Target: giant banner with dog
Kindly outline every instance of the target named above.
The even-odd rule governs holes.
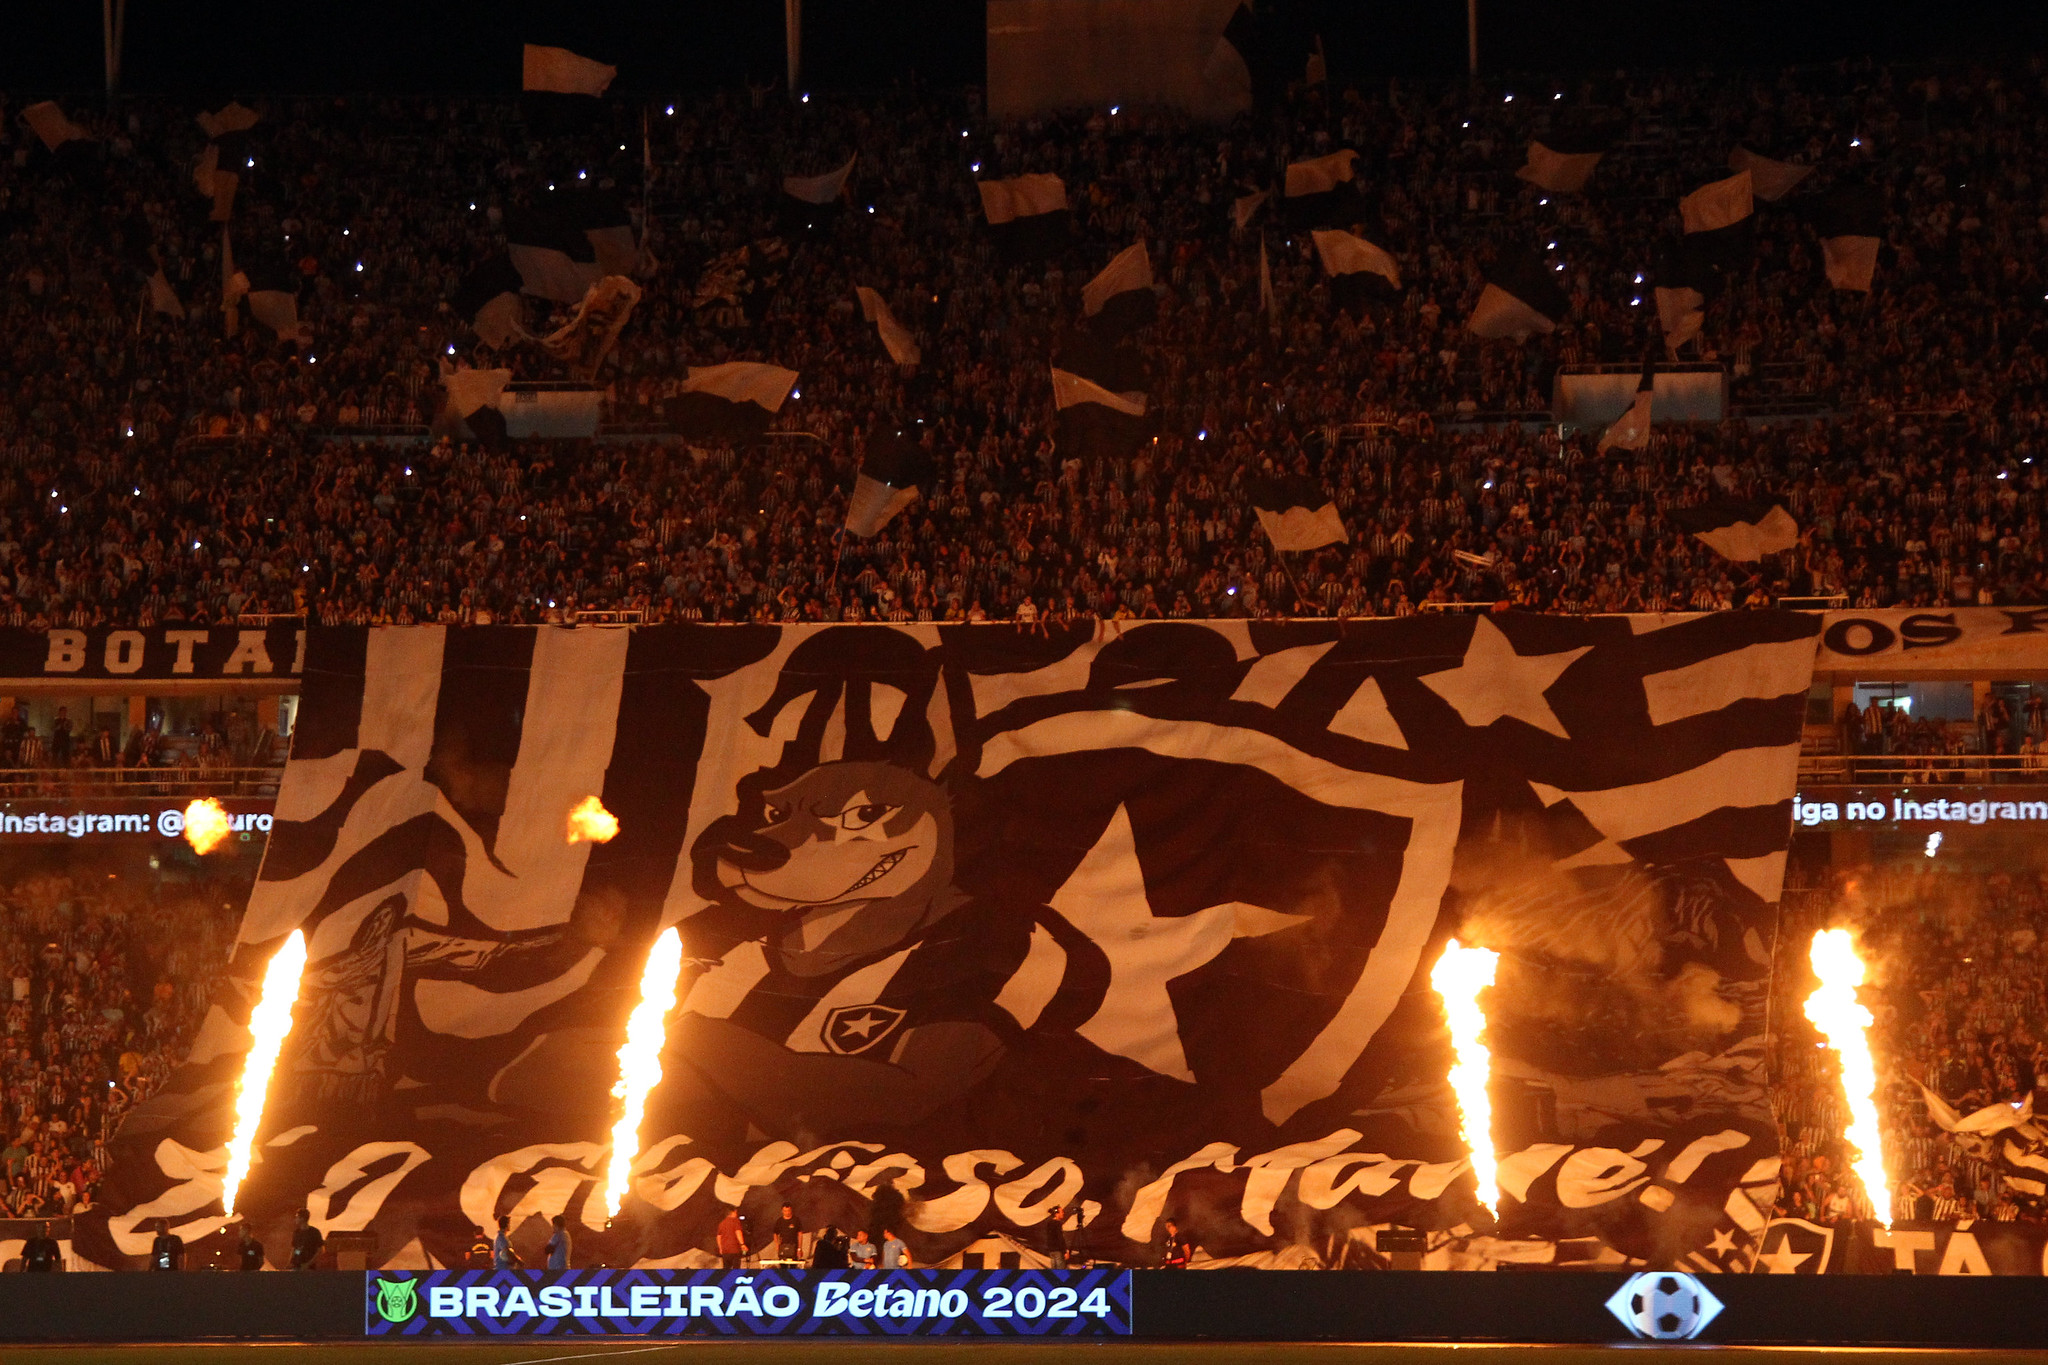
[[[183,1068],[125,1123],[100,1209],[79,1228],[79,1252],[102,1264],[136,1264],[160,1218],[189,1240],[218,1235],[222,1171],[256,981],[284,936],[303,929],[311,955],[240,1205],[273,1246],[302,1205],[326,1231],[374,1233],[374,1266],[452,1265],[504,1213],[531,1260],[552,1216],[566,1215],[582,1262],[658,1268],[707,1264],[713,1226],[737,1205],[760,1243],[788,1203],[805,1225],[897,1231],[925,1266],[994,1244],[1030,1265],[1063,1254],[1153,1264],[1172,1221],[1206,1262],[1251,1265],[1365,1264],[1375,1224],[1417,1225],[1474,1265],[1508,1260],[1746,1268],[1776,1189],[1775,1137],[1761,1074],[1764,995],[1817,619],[1754,612],[1670,618],[1436,617],[1357,623],[1155,622],[1051,632],[987,626],[404,627],[310,631],[298,732],[231,976]],[[1445,1078],[1450,1048],[1427,969],[1452,934],[1504,954],[1488,1007],[1502,1195],[1497,1218],[1478,1204]],[[686,959],[629,1194],[615,1220],[592,1194],[608,1159],[618,1052],[653,937],[679,925]],[[604,844],[566,838],[570,809],[595,795],[620,823]]]

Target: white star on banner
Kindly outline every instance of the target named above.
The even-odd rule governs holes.
[[[1051,907],[1106,952],[1111,976],[1101,1007],[1076,1031],[1106,1051],[1129,1057],[1156,1073],[1192,1081],[1167,984],[1213,960],[1234,937],[1262,935],[1305,922],[1307,918],[1238,902],[1210,906],[1184,916],[1155,917],[1151,908],[1127,810],[1120,804],[1101,836],[1049,901]]]
[[[1543,696],[1562,673],[1581,656],[1591,651],[1589,646],[1548,654],[1526,656],[1518,654],[1501,629],[1482,616],[1475,626],[1468,648],[1460,667],[1422,676],[1421,681],[1456,709],[1468,727],[1483,728],[1502,718],[1513,718],[1561,738],[1569,736]]]
[[[1792,1251],[1788,1242],[1782,1241],[1777,1250],[1763,1254],[1758,1257],[1758,1263],[1768,1267],[1771,1274],[1794,1274],[1804,1261],[1811,1258],[1811,1253],[1800,1253]]]

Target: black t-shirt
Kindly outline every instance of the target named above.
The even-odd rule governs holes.
[[[161,1271],[177,1270],[181,1268],[184,1245],[182,1238],[167,1232],[157,1234],[153,1240],[150,1253],[149,1269]]]
[[[60,1266],[60,1250],[58,1242],[53,1238],[38,1236],[29,1239],[23,1244],[22,1255],[23,1270],[30,1272],[55,1272]]]
[[[239,1270],[247,1272],[260,1271],[265,1268],[265,1250],[262,1243],[252,1238],[239,1244],[238,1249]]]
[[[309,1267],[324,1246],[324,1235],[317,1229],[308,1225],[294,1230],[292,1237],[292,1254],[291,1263],[294,1270]]]

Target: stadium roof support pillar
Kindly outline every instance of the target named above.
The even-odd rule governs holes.
[[[787,80],[790,100],[794,101],[799,98],[801,56],[802,0],[784,0],[786,41]]]
[[[119,89],[125,30],[126,0],[102,0],[103,42],[106,93],[111,98]]]

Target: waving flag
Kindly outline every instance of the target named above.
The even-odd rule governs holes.
[[[1038,259],[1056,252],[1071,237],[1072,219],[1065,184],[1057,175],[1031,174],[1000,180],[977,181],[977,188],[990,229],[1000,251],[1012,261]]]
[[[1289,221],[1302,226],[1340,226],[1358,217],[1362,208],[1355,183],[1358,154],[1355,149],[1346,148],[1316,159],[1287,165],[1284,176],[1283,201]]]
[[[679,396],[669,401],[669,415],[679,431],[690,436],[747,439],[758,437],[783,406],[799,377],[796,371],[758,362],[730,362],[708,367],[690,367]]]
[[[1529,250],[1505,249],[1485,274],[1485,284],[1466,323],[1467,331],[1482,337],[1524,340],[1531,334],[1552,332],[1569,310],[1569,301],[1551,268]]]
[[[1813,227],[1822,244],[1825,273],[1830,285],[1841,290],[1868,292],[1872,287],[1882,239],[1884,219],[1883,193],[1873,187],[1846,185],[1834,189],[1817,204],[1812,215]]]
[[[921,362],[921,351],[913,335],[897,321],[884,298],[877,290],[860,285],[856,291],[864,319],[874,324],[886,351],[896,364],[915,366]]]
[[[599,97],[604,94],[617,74],[617,67],[581,56],[565,48],[527,44],[522,48],[522,87],[523,91]]]
[[[1646,448],[1651,434],[1654,387],[1654,364],[1646,360],[1638,388],[1629,409],[1606,428],[1597,446],[1600,451],[1617,448],[1635,451]]]
[[[1140,241],[1118,253],[1100,272],[1083,287],[1083,313],[1098,334],[1112,339],[1125,336],[1152,322],[1157,317],[1158,299],[1153,289],[1153,274],[1145,243]]]
[[[917,500],[933,478],[932,459],[911,434],[894,429],[871,434],[847,510],[845,525],[848,532],[865,539],[876,535],[890,520]]]
[[[1728,164],[1733,171],[1749,173],[1755,198],[1776,202],[1792,191],[1814,171],[1812,166],[1772,158],[1753,151],[1745,146],[1737,146],[1730,154]]]
[[[1335,505],[1318,480],[1309,476],[1258,477],[1248,482],[1247,493],[1254,512],[1275,548],[1284,551],[1308,551],[1349,538]]]
[[[1317,252],[1326,273],[1331,280],[1333,293],[1340,307],[1356,316],[1371,305],[1389,303],[1401,287],[1398,265],[1389,253],[1365,239],[1344,231],[1317,229],[1312,235]]]

